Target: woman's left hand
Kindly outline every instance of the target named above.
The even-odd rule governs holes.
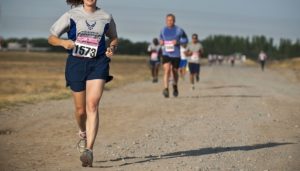
[[[114,50],[112,48],[108,47],[106,52],[106,56],[110,58],[114,55]]]

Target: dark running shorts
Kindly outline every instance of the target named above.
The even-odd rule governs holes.
[[[149,63],[150,66],[153,67],[160,64],[160,61],[154,61],[150,60]]]
[[[191,74],[196,74],[200,72],[200,64],[194,63],[190,63],[188,64],[189,66],[189,70]]]
[[[180,68],[179,67],[180,61],[181,60],[180,57],[173,57],[163,56],[162,58],[162,62],[163,64],[167,63],[171,63],[172,66],[176,69]]]
[[[104,56],[93,58],[83,58],[79,57],[69,56],[67,59],[65,73],[66,82],[66,86],[70,86],[71,90],[75,92],[80,92],[85,90],[86,88],[86,82],[87,80],[100,79],[106,80],[106,82],[112,81],[113,77],[109,75],[109,66],[110,58]]]

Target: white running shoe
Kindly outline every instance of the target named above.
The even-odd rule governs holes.
[[[83,132],[79,131],[79,136],[80,140],[78,141],[77,146],[76,146],[78,151],[81,153],[83,153],[85,151],[87,143],[86,134],[86,132]]]

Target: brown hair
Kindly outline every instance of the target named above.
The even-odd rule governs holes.
[[[193,35],[192,33],[192,38],[194,38],[194,36],[197,40],[198,38],[198,34],[194,33]]]
[[[165,16],[167,17],[172,17],[175,23],[176,18],[174,14],[170,13]]]
[[[76,6],[80,5],[84,3],[83,0],[66,0],[67,4],[72,6]]]

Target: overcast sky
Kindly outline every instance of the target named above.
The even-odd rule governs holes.
[[[171,12],[175,14],[177,18],[177,25],[181,27],[190,35],[193,33],[198,33],[202,39],[210,35],[221,34],[246,36],[259,35],[264,35],[275,38],[276,41],[280,38],[288,38],[295,40],[300,38],[300,0],[148,0],[98,0],[98,6],[113,14],[115,20],[117,25],[119,36],[124,38],[128,38],[134,41],[148,41],[158,36],[161,29],[164,25],[164,19],[166,14]],[[56,19],[71,8],[65,4],[65,0],[0,0],[0,35],[5,38],[12,37],[47,37],[49,33],[49,29]]]

